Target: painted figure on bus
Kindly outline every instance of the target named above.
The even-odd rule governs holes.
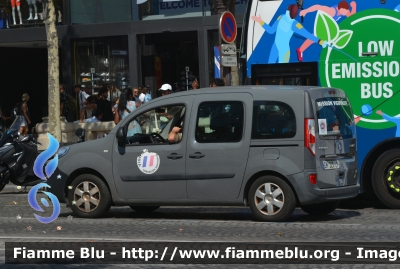
[[[385,120],[395,123],[397,128],[396,131],[395,137],[400,137],[400,127],[399,129],[400,121],[400,117],[397,116],[393,117],[389,116],[381,111],[382,110],[377,110],[376,113],[382,116]]]
[[[394,11],[399,12],[400,12],[400,3],[399,5],[395,7]]]
[[[356,13],[356,6],[357,6],[355,1],[351,1],[350,6],[347,1],[341,1],[340,3],[331,7],[320,5],[314,5],[308,8],[303,10],[300,12],[300,16],[304,17],[305,16],[309,13],[317,11],[322,11],[324,12],[333,18],[336,22],[338,21],[343,17],[348,17]],[[314,42],[311,40],[307,39],[302,45],[300,48],[296,49],[297,55],[299,62],[303,62],[303,52]],[[351,11],[350,9],[351,6]]]
[[[268,63],[288,63],[290,59],[290,41],[294,33],[301,36],[321,45],[324,49],[328,43],[325,41],[320,39],[309,32],[297,21],[295,19],[298,14],[298,7],[295,3],[288,6],[286,13],[278,17],[274,24],[271,26],[267,24],[262,20],[261,15],[257,16],[252,16],[252,20],[258,22],[264,29],[267,33],[271,34],[275,34],[275,40],[271,50],[269,58]]]

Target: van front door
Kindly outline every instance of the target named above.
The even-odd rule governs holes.
[[[187,128],[182,128],[182,138],[180,142],[172,144],[168,142],[168,135],[173,128],[185,121],[189,121],[187,117],[186,109],[191,107],[193,97],[188,96],[184,97],[177,97],[156,101],[151,105],[147,105],[145,110],[140,109],[129,114],[129,121],[124,121],[123,126],[128,126],[127,133],[126,142],[124,146],[118,145],[117,139],[115,139],[113,150],[113,174],[117,190],[120,196],[125,199],[140,200],[148,200],[153,202],[160,201],[182,199],[187,199],[185,172]],[[141,124],[140,128],[136,128],[138,124]]]
[[[253,106],[252,94],[240,93],[231,93],[225,92],[223,93],[210,94],[205,96],[199,95],[195,97],[192,109],[189,134],[190,138],[187,143],[186,170],[187,187],[189,200],[194,201],[221,201],[234,200],[238,197],[242,183],[247,163],[249,151],[251,132],[251,110]]]

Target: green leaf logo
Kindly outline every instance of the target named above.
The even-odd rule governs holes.
[[[326,13],[322,11],[318,11],[316,17],[314,27],[314,32],[316,36],[322,40],[326,41],[329,43],[333,42],[338,36],[339,32],[339,27],[336,21],[330,16]]]
[[[333,45],[334,46],[339,49],[343,49],[349,42],[353,34],[353,31],[349,30],[341,30],[340,29],[339,34]]]
[[[326,41],[330,44],[330,48],[343,49],[349,42],[354,32],[350,30],[340,30],[338,25],[336,21],[330,16],[326,13],[322,11],[318,11],[314,25],[314,32],[319,39]]]

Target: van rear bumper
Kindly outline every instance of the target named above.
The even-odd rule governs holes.
[[[302,205],[340,200],[354,198],[359,194],[360,190],[360,184],[353,185],[349,186],[339,187],[333,188],[321,189],[316,185],[311,184],[309,180],[309,174],[317,172],[315,171],[304,171],[298,174],[292,175],[287,177],[293,186],[299,201],[300,205]]]

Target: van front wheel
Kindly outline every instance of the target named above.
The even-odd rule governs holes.
[[[83,218],[95,218],[100,217],[106,214],[109,210],[111,206],[111,196],[107,186],[100,178],[94,175],[88,174],[84,174],[77,177],[72,183],[72,188],[68,194],[68,198],[71,204],[71,208],[76,215]]]
[[[332,212],[337,208],[340,203],[340,201],[335,201],[331,202],[316,204],[302,205],[301,208],[302,210],[311,215],[326,215]]]
[[[278,222],[287,220],[295,210],[296,202],[295,196],[290,186],[285,181],[278,177],[274,176],[264,176],[259,178],[251,185],[248,196],[250,208],[252,212],[258,220],[270,222]]]

